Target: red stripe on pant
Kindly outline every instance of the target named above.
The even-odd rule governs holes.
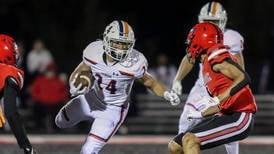
[[[97,135],[90,133],[89,132],[89,136],[93,137],[101,141],[106,142],[107,142],[116,131],[121,124],[123,120],[124,114],[124,109],[125,111],[124,107],[122,107],[119,121],[118,122],[115,127],[111,133],[108,137],[109,138],[105,139]]]
[[[240,124],[240,125],[233,127],[229,128],[216,132],[212,134],[206,135],[208,136],[199,137],[200,142],[203,142],[207,140],[211,140],[211,139],[219,137],[233,132],[241,130],[248,122],[250,118],[250,113],[246,113],[246,114],[243,121]]]

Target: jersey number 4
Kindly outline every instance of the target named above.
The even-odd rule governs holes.
[[[114,80],[111,80],[108,84],[105,89],[111,92],[109,93],[111,94],[115,94],[116,90],[117,90],[116,87],[116,82],[118,81]],[[100,89],[104,89],[101,87],[102,81],[102,77],[98,74],[96,74],[94,75],[98,77],[97,83]]]

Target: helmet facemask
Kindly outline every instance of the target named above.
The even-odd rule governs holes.
[[[115,60],[120,62],[125,60],[129,54],[133,49],[134,43],[136,42],[132,41],[124,40],[119,40],[114,38],[110,38],[106,36],[103,41],[104,43],[104,49],[107,55],[108,55]]]
[[[105,53],[108,55],[113,59],[117,61],[122,62],[126,60],[128,56],[132,51],[135,43],[135,39],[133,30],[132,29],[128,24],[127,22],[120,20],[118,21],[114,21],[109,25],[106,28],[103,37],[103,45]]]

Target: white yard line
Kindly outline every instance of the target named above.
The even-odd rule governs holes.
[[[156,135],[137,135],[121,136],[117,135],[112,138],[111,137],[110,144],[167,144],[173,137],[174,136]],[[86,135],[29,135],[30,137],[31,142],[35,144],[81,144],[85,141]],[[240,142],[241,144],[246,145],[274,145],[274,136],[250,136],[250,137]],[[16,142],[15,138],[11,135],[0,135],[0,144],[16,144]]]

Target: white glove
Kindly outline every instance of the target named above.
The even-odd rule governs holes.
[[[76,88],[74,84],[75,84],[76,80],[76,79],[78,76],[78,72],[75,76],[75,78],[69,83],[70,89],[70,93],[72,97],[75,96],[86,93],[88,91],[88,87],[83,87],[85,88],[81,89],[82,87],[82,83],[80,83]]]
[[[199,119],[203,118],[202,113],[202,112],[194,110],[190,110],[188,114],[187,113],[187,118],[188,120],[195,119]]]
[[[172,91],[165,91],[164,94],[164,99],[165,99],[171,103],[171,105],[175,106],[179,104],[180,104],[181,101],[179,96],[178,95],[178,94],[171,90]]]
[[[181,81],[175,80],[174,79],[172,86],[172,90],[179,95],[182,95],[182,88]]]
[[[204,108],[201,110],[202,112],[213,106],[219,105],[220,103],[219,99],[217,98],[219,97],[214,96],[216,97],[208,97],[204,98],[207,99],[204,101],[208,101],[207,102]]]

